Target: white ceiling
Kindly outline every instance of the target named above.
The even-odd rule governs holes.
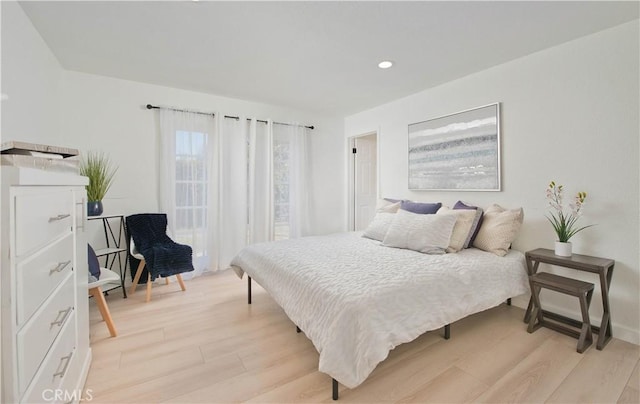
[[[638,2],[364,2],[198,2],[188,1],[154,2],[149,1],[127,2],[104,1],[30,2],[20,4],[64,68],[72,70],[329,113],[351,114],[555,45],[638,18]],[[395,67],[385,70],[377,69],[377,63],[384,59],[394,60]]]

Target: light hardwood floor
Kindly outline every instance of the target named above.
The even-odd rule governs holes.
[[[91,301],[91,342],[93,361],[85,388],[90,389],[93,402],[128,403],[261,402],[331,402],[331,378],[318,371],[318,354],[303,333],[297,334],[294,325],[266,292],[254,283],[252,306],[246,303],[246,280],[240,280],[230,271],[188,280],[186,292],[181,292],[177,283],[154,285],[152,302],[146,303],[143,289],[127,299],[122,299],[120,292],[111,292],[107,299],[119,336],[112,339],[95,306]],[[526,333],[522,309],[502,305],[451,324],[451,340],[443,340],[441,331],[430,332],[393,350],[361,386],[351,391],[340,385],[340,402],[421,402],[454,403],[461,402],[640,403],[639,346],[615,339],[601,352],[592,346],[583,354],[576,353],[576,340],[543,328],[531,334]]]

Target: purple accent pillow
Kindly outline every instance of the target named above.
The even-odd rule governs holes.
[[[419,214],[434,214],[442,207],[442,203],[425,203],[415,202],[404,200],[401,203],[400,209],[414,213]]]
[[[453,209],[470,210],[475,210],[479,213],[476,216],[477,219],[472,226],[470,233],[470,238],[466,244],[464,248],[468,248],[472,246],[475,239],[479,231],[483,221],[483,209],[476,206],[468,205],[461,201],[457,201],[453,208]]]
[[[453,209],[460,209],[475,210],[479,209],[479,207],[471,205],[468,205],[461,201],[457,201],[454,206]]]
[[[95,252],[93,248],[88,244],[88,267],[90,274],[94,276],[98,280],[100,276],[100,267],[98,259]]]

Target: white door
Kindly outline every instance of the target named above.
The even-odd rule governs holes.
[[[375,215],[375,211],[377,196],[377,134],[372,134],[366,136],[356,137],[353,144],[354,170],[354,222],[356,231],[365,229]]]

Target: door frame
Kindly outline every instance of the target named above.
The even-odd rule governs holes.
[[[359,138],[374,135],[376,139],[376,190],[376,194],[379,198],[380,184],[380,152],[379,131],[376,130],[371,131],[348,137],[347,140],[347,174],[348,178],[347,203],[348,208],[347,219],[347,231],[355,231],[355,189],[356,191],[355,182],[355,157],[353,150],[357,138]]]

